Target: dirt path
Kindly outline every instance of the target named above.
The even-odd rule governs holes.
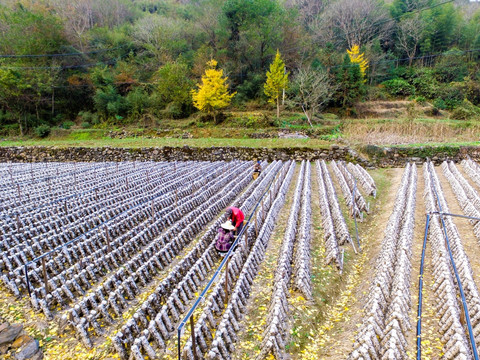
[[[345,359],[351,350],[358,327],[362,323],[363,308],[374,271],[375,259],[379,252],[385,226],[392,211],[396,192],[399,186],[404,169],[379,169],[371,173],[377,183],[378,195],[374,202],[371,197],[371,213],[366,216],[366,221],[359,223],[359,230],[363,253],[352,257],[349,270],[345,272],[338,289],[339,293],[334,302],[324,310],[324,320],[318,327],[315,336],[305,349],[304,359]],[[344,203],[343,199],[341,203],[343,209]]]
[[[246,315],[240,324],[240,330],[238,333],[238,340],[235,346],[236,350],[232,355],[232,359],[252,359],[259,353],[266,323],[267,313],[273,289],[273,281],[279,253],[282,245],[283,237],[286,228],[294,193],[298,178],[301,166],[297,163],[296,169],[288,190],[285,203],[276,222],[277,225],[269,241],[267,246],[264,260],[260,267],[251,289],[246,311]]]

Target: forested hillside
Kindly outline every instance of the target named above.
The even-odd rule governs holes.
[[[288,77],[285,95],[281,94],[284,108],[297,109],[311,119],[328,107],[345,116],[356,116],[352,106],[358,101],[409,98],[421,103],[429,100],[435,111],[448,109],[459,119],[480,116],[480,2],[441,0],[396,0],[386,3],[380,0],[185,0],[181,1],[133,0],[0,0],[0,121],[2,135],[25,134],[37,129],[40,135],[51,126],[69,127],[75,122],[85,127],[109,124],[154,124],[163,120],[187,117],[197,110],[192,101],[192,93],[213,58],[227,78],[228,90],[233,95],[231,106],[241,109],[247,106],[274,108],[268,101],[264,85],[278,49]]]

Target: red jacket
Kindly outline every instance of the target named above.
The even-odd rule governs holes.
[[[232,210],[232,214],[230,218],[232,222],[233,225],[238,228],[243,222],[245,217],[244,216],[243,212],[239,209],[235,207],[230,207],[228,208]]]

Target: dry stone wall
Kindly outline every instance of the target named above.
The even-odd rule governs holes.
[[[334,145],[326,149],[294,148],[274,148],[220,147],[197,148],[185,146],[181,147],[135,148],[113,148],[109,147],[95,148],[73,147],[68,148],[50,147],[0,147],[0,162],[37,162],[70,161],[88,162],[103,161],[185,161],[189,160],[206,161],[219,161],[264,159],[268,161],[279,160],[285,161],[290,160],[315,160],[319,159],[330,160],[347,160],[356,162],[368,167],[372,165],[354,151],[348,148]]]
[[[329,148],[322,149],[300,148],[259,148],[237,147],[217,147],[199,148],[186,146],[182,147],[117,148],[107,147],[94,148],[78,147],[0,147],[0,162],[62,162],[66,161],[89,162],[114,161],[185,161],[189,160],[206,161],[252,160],[261,159],[269,161],[278,160],[294,160],[298,161],[305,160],[313,161],[318,160],[341,160],[357,163],[366,168],[379,167],[404,167],[407,162],[415,162],[421,165],[428,157],[436,165],[440,165],[444,161],[449,160],[459,162],[469,156],[475,160],[480,160],[480,147],[472,146],[402,147],[381,147],[373,145],[367,145],[360,148],[358,152],[347,147],[333,145]]]

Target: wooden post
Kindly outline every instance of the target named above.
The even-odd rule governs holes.
[[[194,360],[196,360],[198,359],[196,351],[196,342],[194,326],[194,316],[192,313],[192,315],[190,318],[191,334],[192,338],[192,342],[193,354]]]
[[[67,214],[68,212],[67,201],[65,201],[64,204],[65,213]]]
[[[45,286],[46,293],[49,294],[48,279],[46,270],[46,266],[45,257],[42,257],[42,264],[43,274]]]
[[[154,222],[155,212],[154,204],[154,200],[152,199],[151,205],[152,211],[152,222]]]
[[[228,286],[229,274],[228,272],[229,268],[230,256],[227,260],[226,265],[225,282],[225,304],[229,303],[228,302]]]
[[[105,227],[106,236],[107,244],[107,248],[109,252],[111,252],[110,237],[110,235],[107,227]]]
[[[18,194],[19,199],[21,200],[21,193],[20,186],[21,185],[17,184],[17,188]]]
[[[118,174],[119,168],[119,166],[117,161],[116,166],[116,171]]]
[[[126,175],[125,179],[126,183],[126,184],[127,189],[129,187],[128,178]]]
[[[264,205],[264,201],[262,198],[262,204],[261,202],[262,210],[262,223],[263,223],[265,219]]]
[[[257,221],[258,211],[255,215],[255,234],[257,238],[258,236],[258,225]]]
[[[177,207],[178,197],[178,191],[179,190],[175,189],[175,207]]]
[[[98,188],[95,188],[95,197],[98,202]]]
[[[19,220],[19,216],[20,215],[16,214],[17,230],[20,231],[21,227],[20,218]]]

